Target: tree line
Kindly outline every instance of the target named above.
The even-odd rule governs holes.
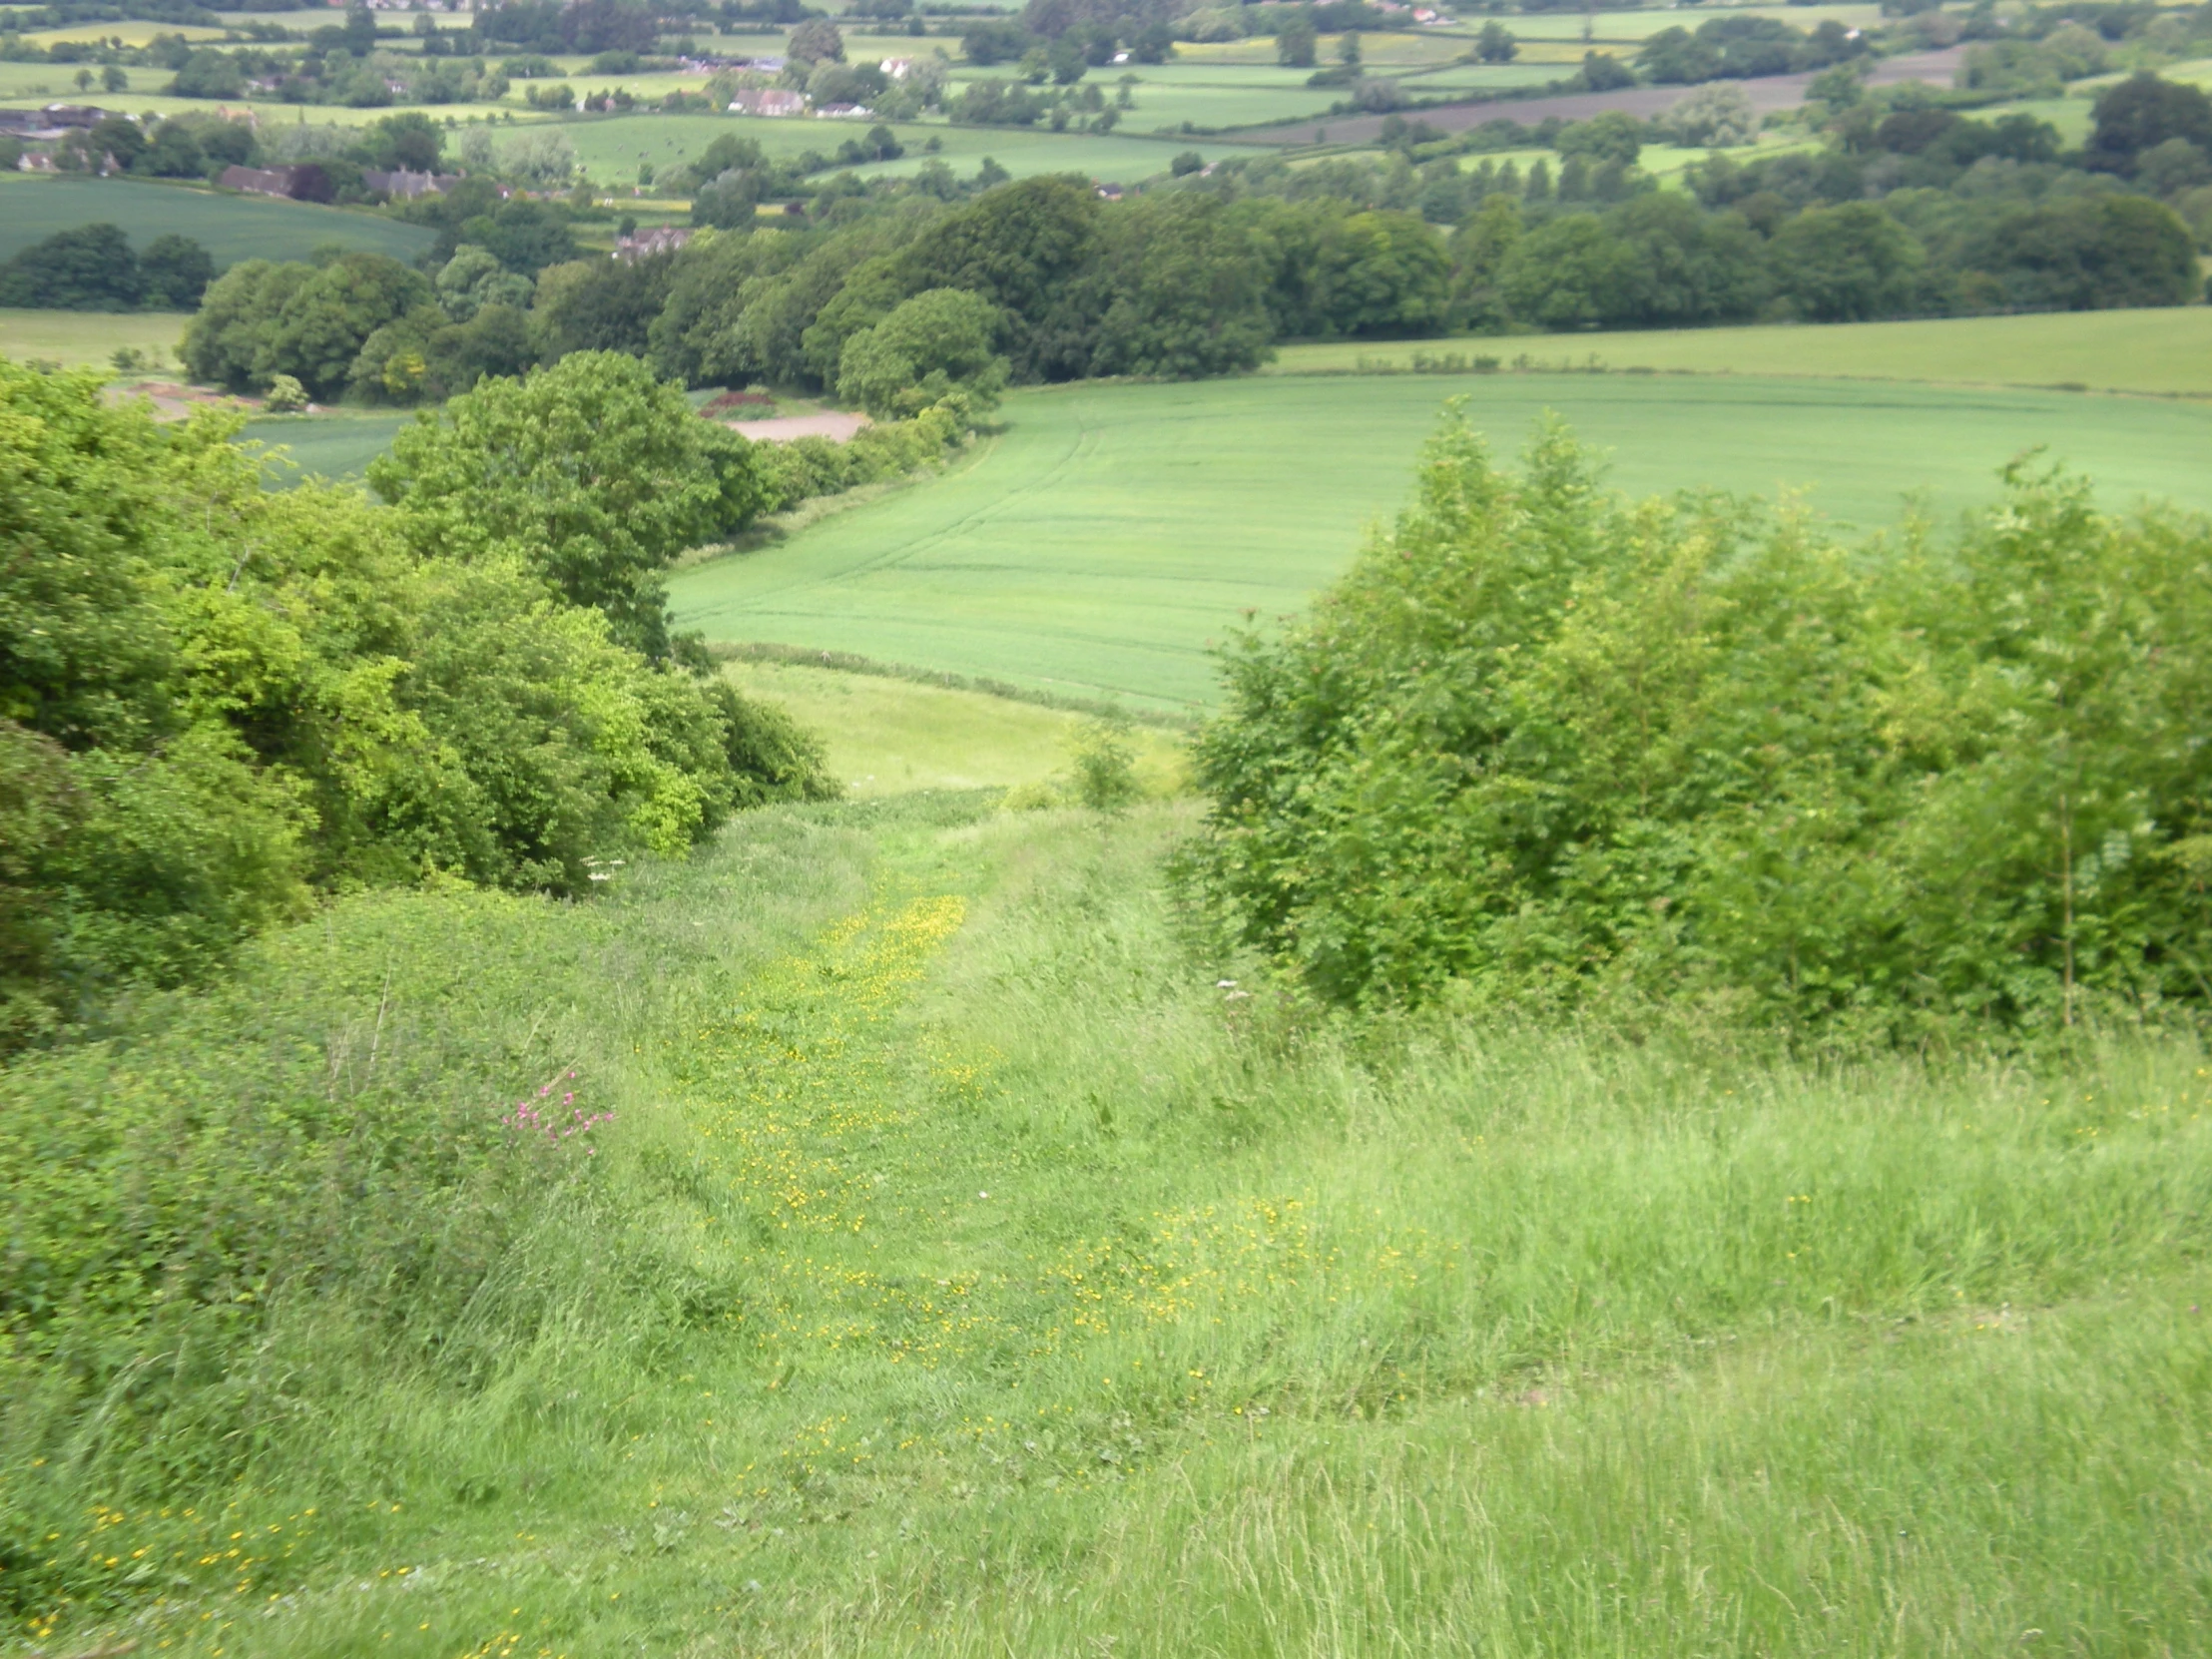
[[[480,177],[402,210],[439,233],[425,271],[361,253],[305,264],[247,263],[215,282],[185,344],[195,374],[246,391],[289,374],[319,399],[429,401],[576,351],[621,350],[688,384],[802,386],[887,408],[908,390],[844,360],[858,338],[922,295],[954,289],[978,301],[966,310],[933,301],[947,334],[933,349],[908,314],[898,357],[923,381],[987,400],[998,384],[1108,375],[1200,376],[1256,367],[1280,339],[1878,317],[2186,303],[2203,290],[2187,213],[2212,214],[2212,104],[2199,89],[2139,75],[2104,92],[2087,146],[2067,154],[2048,125],[2022,115],[1986,121],[1894,95],[1829,105],[1824,148],[1741,162],[1717,149],[1687,174],[1688,190],[1663,190],[1635,164],[1654,127],[1617,111],[1554,132],[1557,162],[1464,164],[1408,123],[1390,154],[1292,167],[1275,158],[1183,165],[1118,203],[1073,178],[959,180],[935,160],[906,180],[828,179],[798,213],[762,214],[806,181],[746,139],[723,137],[676,175],[693,193],[693,240],[677,252],[612,260],[583,252],[568,205],[502,195]],[[1701,132],[1726,137],[1730,94],[1706,93]]]

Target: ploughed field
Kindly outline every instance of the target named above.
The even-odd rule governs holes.
[[[1286,614],[1344,567],[1365,526],[1393,511],[1408,493],[1410,462],[1447,397],[1463,395],[1502,455],[1516,454],[1533,422],[1556,411],[1587,441],[1619,453],[1610,483],[1636,495],[1706,487],[1764,495],[1794,490],[1815,513],[1868,532],[1898,523],[1911,506],[1941,521],[1994,496],[2000,466],[2041,444],[2050,459],[2094,477],[2101,503],[2120,508],[2147,496],[2212,508],[2212,480],[2201,464],[2212,436],[2212,410],[2196,402],[2037,390],[1779,378],[1539,373],[1269,376],[1191,384],[1085,385],[1015,393],[1002,408],[1003,429],[945,475],[830,516],[763,550],[718,559],[677,574],[671,587],[680,625],[720,642],[781,642],[1158,708],[1203,707],[1216,692],[1210,650],[1246,618]],[[1437,343],[1431,351],[1566,350],[1564,341]],[[1607,335],[1575,345],[1605,352]]]

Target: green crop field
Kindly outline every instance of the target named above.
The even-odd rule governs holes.
[[[1938,518],[1994,495],[1994,470],[2035,443],[2094,477],[2108,504],[2154,494],[2212,508],[2212,408],[2188,402],[1831,382],[1505,373],[1499,376],[1261,377],[1193,384],[1082,386],[1016,394],[1004,406],[1005,433],[951,476],[833,516],[767,550],[684,570],[671,585],[681,625],[722,640],[779,642],[1162,707],[1202,705],[1214,686],[1207,650],[1247,611],[1285,613],[1344,566],[1368,524],[1403,499],[1414,453],[1453,394],[1508,455],[1545,409],[1556,410],[1588,441],[1617,453],[1612,482],[1638,495],[1704,485],[1757,493],[1802,489],[1814,510],[1858,527],[1893,523],[1914,491]]]
[[[2092,389],[2212,398],[2212,307],[2193,306],[1811,326],[1756,326],[1377,344],[1333,342],[1284,346],[1267,372],[1293,374],[1350,370],[1364,361],[1407,363],[1417,354],[1488,355],[1545,366],[1799,376],[1828,376]]]
[[[19,361],[47,360],[73,367],[87,365],[108,366],[112,353],[119,347],[161,351],[171,362],[191,316],[186,313],[160,312],[109,313],[51,310],[0,309],[0,354]]]
[[[385,450],[398,427],[413,417],[404,410],[344,410],[300,416],[268,416],[249,421],[242,436],[275,450],[280,446],[297,473],[280,468],[276,475],[279,479],[316,475],[332,478],[358,478],[370,459]]]
[[[904,176],[937,158],[963,176],[972,175],[986,155],[1016,176],[1062,172],[1127,182],[1164,172],[1175,153],[1194,148],[1210,160],[1237,154],[1267,153],[1253,146],[1199,139],[1169,143],[1140,136],[1055,134],[1046,129],[965,127],[914,123],[892,127],[908,153],[898,161],[859,169],[868,175]],[[696,156],[717,138],[731,133],[758,141],[773,156],[795,156],[810,149],[831,154],[843,139],[857,137],[864,128],[836,122],[700,115],[634,114],[569,121],[563,124],[582,164],[601,180],[633,179],[641,161],[663,168]],[[1142,109],[1129,117],[1132,127],[1144,125]],[[931,138],[938,142],[935,153],[925,148]]]
[[[385,254],[410,262],[434,241],[434,231],[341,209],[123,179],[0,175],[0,260],[65,229],[103,221],[119,225],[139,248],[163,234],[187,234],[205,245],[220,266],[254,258],[303,260],[313,249],[331,244]]]
[[[1072,736],[1086,717],[1010,699],[883,676],[770,661],[742,661],[727,665],[723,673],[746,694],[776,701],[826,740],[830,768],[855,799],[872,799],[917,791],[1020,787],[1048,782],[1066,770]],[[1140,780],[1156,793],[1172,793],[1181,774],[1179,740],[1138,727],[1130,733]]]

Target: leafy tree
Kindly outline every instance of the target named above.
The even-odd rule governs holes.
[[[1573,328],[1598,325],[1634,313],[1640,275],[1630,250],[1595,214],[1573,213],[1549,221],[1517,240],[1499,275],[1498,287],[1511,314],[1549,328]]]
[[[1659,122],[1676,144],[1696,148],[1730,148],[1756,143],[1759,129],[1758,113],[1741,87],[1722,85],[1704,88],[1682,99],[1659,118]]]
[[[1285,19],[1276,36],[1277,63],[1287,67],[1310,68],[1316,63],[1318,36],[1310,15],[1303,12],[1294,12]]]
[[[145,292],[138,261],[123,232],[112,224],[95,224],[57,233],[0,266],[0,306],[93,310],[122,310],[136,308]]]
[[[400,506],[415,546],[472,562],[512,556],[543,575],[569,602],[601,612],[618,642],[657,658],[669,653],[663,569],[679,552],[743,528],[764,505],[762,478],[750,445],[726,428],[696,417],[678,386],[660,381],[636,357],[585,350],[521,379],[490,379],[398,433],[389,452],[369,465],[369,483],[383,498]]]
[[[1835,207],[1811,209],[1784,224],[1771,243],[1775,287],[1810,321],[1850,321],[1891,314],[1909,308],[1926,262],[1926,250],[1906,228],[1873,203],[1850,203]]]
[[[136,163],[136,169],[156,177],[173,178],[195,178],[207,171],[208,159],[191,127],[180,122],[170,121],[162,124]]]
[[[958,390],[973,407],[989,408],[1007,381],[1007,363],[995,349],[1000,317],[996,307],[969,290],[936,287],[903,300],[878,323],[849,336],[841,350],[836,388],[839,397],[879,417],[911,416]]]
[[[308,407],[309,399],[304,387],[290,375],[278,374],[272,377],[263,405],[266,413],[301,413]]]
[[[426,276],[383,255],[347,252],[320,268],[290,290],[252,366],[253,379],[264,384],[276,372],[292,374],[319,399],[334,400],[344,392],[363,343],[383,325],[419,307],[434,306],[434,293]]]
[[[1509,64],[1517,56],[1518,46],[1515,37],[1493,18],[1486,22],[1477,36],[1475,55],[1484,64]]]
[[[475,245],[464,245],[439,269],[434,282],[437,300],[455,323],[466,323],[485,305],[497,303],[520,309],[527,308],[534,288],[529,277],[509,272],[488,249]]]
[[[641,356],[648,350],[650,325],[665,303],[673,274],[674,259],[665,256],[638,260],[587,260],[548,268],[540,276],[531,316],[539,357],[547,362],[575,351],[619,351]]]
[[[811,18],[797,27],[792,33],[786,52],[792,61],[812,66],[824,62],[842,62],[844,58],[843,38],[836,25],[825,18]]]
[[[1604,92],[1633,87],[1637,82],[1633,72],[1609,54],[1592,51],[1586,53],[1577,77],[1585,89],[1594,92]]]
[[[232,268],[208,288],[200,310],[186,330],[181,355],[194,378],[240,392],[267,385],[275,369],[269,360],[277,319],[292,294],[316,274],[313,267],[303,263],[249,261]]]
[[[213,258],[196,240],[175,233],[155,238],[139,259],[139,272],[144,303],[153,309],[196,310],[216,274]]]
[[[1624,166],[1632,165],[1637,159],[1646,136],[1645,124],[1621,111],[1607,111],[1587,120],[1573,123],[1559,133],[1553,148],[1564,158],[1580,158],[1592,164],[1614,162]]]
[[[204,48],[193,52],[176,74],[166,90],[169,96],[210,99],[231,99],[241,97],[245,90],[246,77],[233,57],[214,49]]]
[[[2200,296],[2203,286],[2190,230],[2170,208],[2140,197],[2115,196],[2064,201],[2011,210],[1977,240],[1967,258],[1970,268],[1996,277],[2008,305],[2034,309],[2079,309],[2182,304]]]
[[[1324,249],[1321,277],[1328,321],[1335,331],[1347,334],[1418,334],[1438,331],[1448,318],[1451,272],[1440,240],[1419,217],[1402,212],[1375,211],[1347,217]]]
[[[1092,373],[1190,377],[1249,370],[1272,355],[1266,256],[1256,227],[1218,200],[1184,195],[1149,196],[1105,219],[1101,274],[1110,298],[1099,324]]]
[[[357,148],[369,165],[384,171],[402,169],[420,172],[436,172],[442,164],[444,129],[420,111],[408,111],[378,119],[362,131]]]
[[[2093,107],[2093,129],[2084,152],[2088,166],[2129,177],[2141,154],[2169,140],[2180,138],[2212,153],[2212,101],[2201,88],[2186,83],[2168,82],[2148,72],[2140,72],[2100,93]]]
[[[458,230],[462,242],[484,248],[508,271],[533,279],[547,267],[576,260],[580,254],[567,214],[554,205],[517,198],[500,204],[495,210],[467,221]]]

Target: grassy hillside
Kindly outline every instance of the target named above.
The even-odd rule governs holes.
[[[1798,376],[1833,376],[1968,384],[2079,388],[2212,398],[2212,306],[2196,306],[1818,325],[1724,327],[1422,342],[1328,342],[1286,345],[1266,372],[1289,374],[1345,371],[1367,362],[1407,364],[1418,354],[1481,354],[1548,367]]]
[[[59,231],[97,222],[115,223],[141,248],[158,236],[174,233],[191,236],[208,248],[220,267],[252,258],[299,260],[325,244],[377,252],[410,262],[432,244],[435,232],[363,213],[258,197],[226,194],[138,180],[0,175],[0,260]]]
[[[412,1090],[443,1090],[491,1118],[559,1070],[602,1122],[593,1152],[514,1158],[541,1186],[536,1218],[453,1322],[414,1331],[400,1301],[277,1297],[239,1381],[165,1371],[137,1444],[56,1424],[6,1438],[7,1497],[79,1588],[72,1604],[23,1607],[17,1630],[43,1651],[451,1659],[456,1654],[1623,1654],[2012,1651],[2031,1630],[2073,1654],[2191,1653],[2212,1620],[2200,1542],[2212,1525],[2212,1337],[2201,1248],[2212,1170],[2203,1055],[2186,1044],[2119,1043],[2064,1064],[1799,1070],[1695,1051],[1457,1030],[1356,1034],[1241,968],[1178,947],[1157,869],[1188,813],[992,815],[986,796],[752,814],[696,863],[629,870],[595,904],[564,907],[430,895],[358,900],[268,945],[235,991],[145,1014],[125,1043],[0,1074],[1,1123],[73,1083],[227,1097],[252,1075],[259,1112],[325,1084],[387,1114]],[[262,1397],[243,1469],[161,1502],[149,1481]]]
[[[1940,516],[1991,496],[1995,468],[2034,443],[2097,479],[2103,501],[2121,505],[2149,492],[2212,507],[2202,456],[2212,435],[2212,408],[2177,402],[1824,382],[1521,374],[1488,376],[1275,377],[1170,385],[1093,385],[1020,393],[1005,403],[1003,435],[951,476],[830,518],[767,550],[685,570],[671,584],[681,624],[716,639],[776,641],[1161,707],[1199,705],[1212,695],[1207,647],[1249,611],[1283,614],[1342,567],[1365,525],[1403,499],[1408,463],[1446,396],[1463,395],[1502,451],[1513,452],[1545,409],[1559,411],[1591,442],[1619,450],[1613,481],[1633,494],[1705,486],[1764,493],[1802,488],[1816,510],[1860,526],[1894,523],[1913,491]]]

